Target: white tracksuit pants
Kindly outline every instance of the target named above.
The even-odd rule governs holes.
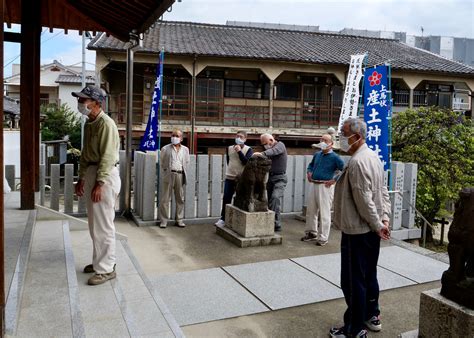
[[[103,274],[112,272],[116,261],[115,246],[115,226],[114,222],[115,214],[115,203],[121,187],[121,183],[118,170],[115,166],[106,179],[102,188],[101,201],[94,203],[91,198],[91,193],[96,181],[97,165],[87,167],[85,178],[84,193],[88,215],[88,222],[90,234],[93,242],[93,253],[92,262],[94,270],[98,274]]]
[[[319,241],[327,241],[329,237],[331,222],[331,211],[334,194],[334,189],[335,185],[331,185],[330,187],[326,187],[325,184],[316,184],[312,183],[310,186],[309,193],[307,199],[306,222],[306,232],[311,232],[317,235]],[[321,224],[318,224],[318,215],[320,215]]]

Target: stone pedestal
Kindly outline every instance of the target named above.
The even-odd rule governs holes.
[[[420,297],[419,332],[419,337],[474,337],[474,311],[449,300],[440,294],[440,289],[433,289],[422,293]]]
[[[222,227],[216,226],[216,233],[240,247],[260,246],[278,244],[282,244],[282,237],[274,233],[274,222],[275,214],[273,211],[259,212],[247,212],[229,204],[226,207],[226,224]]]

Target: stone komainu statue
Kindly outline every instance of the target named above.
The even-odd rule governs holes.
[[[452,224],[448,233],[449,244],[448,245],[448,250],[450,265],[449,269],[443,273],[442,282],[441,294],[447,298],[467,307],[474,310],[474,188],[464,188],[460,193],[460,198],[457,203]]]
[[[239,177],[236,188],[236,196],[234,199],[234,206],[242,210],[250,212],[264,212],[268,211],[268,204],[266,186],[268,175],[271,165],[271,160],[261,156],[255,156],[250,158],[243,171],[242,175]]]

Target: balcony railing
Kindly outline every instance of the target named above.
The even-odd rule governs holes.
[[[426,106],[427,104],[427,93],[424,91],[419,91],[415,90],[413,96],[413,106],[415,107]]]
[[[454,101],[453,104],[453,110],[456,110],[465,111],[470,109],[470,106],[468,102],[458,102]]]
[[[196,125],[239,127],[268,127],[270,122],[269,105],[269,100],[247,100],[225,99],[221,97],[211,98],[196,97]],[[313,101],[294,101],[294,104],[287,101],[283,102],[275,100],[273,111],[273,127],[280,128],[322,128],[337,125],[341,110],[340,104],[325,100]],[[165,96],[162,103],[162,120],[164,124],[178,121],[183,124],[189,124],[191,120],[191,112],[192,104],[189,96]],[[143,95],[135,94],[133,105],[133,124],[147,124],[149,112],[149,103],[143,101]],[[114,120],[119,124],[125,124],[125,101],[124,96],[120,94],[111,105],[109,112]]]
[[[393,96],[394,102],[394,106],[408,107],[409,105],[410,90],[394,90],[394,98]]]
[[[40,98],[40,106],[43,105],[53,105],[57,107],[60,105],[60,100],[58,99]]]

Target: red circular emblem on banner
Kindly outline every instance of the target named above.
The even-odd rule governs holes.
[[[368,79],[370,83],[370,86],[379,85],[380,85],[380,79],[382,78],[382,74],[378,73],[379,72],[374,71],[371,76],[370,75]]]

